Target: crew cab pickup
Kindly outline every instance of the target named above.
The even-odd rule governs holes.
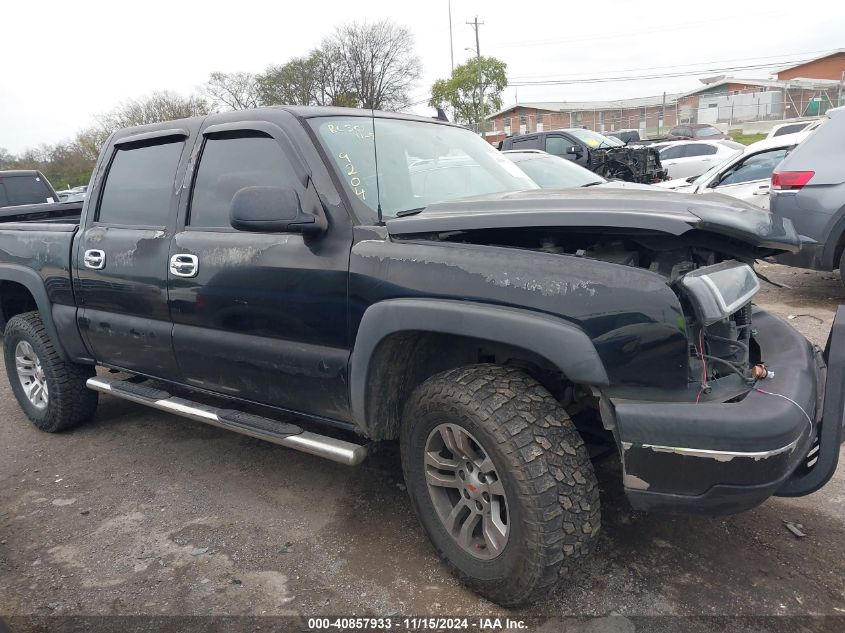
[[[396,114],[333,108],[283,107],[223,113],[123,130],[111,135],[98,160],[79,222],[18,221],[0,225],[0,302],[5,324],[5,364],[12,389],[25,414],[43,431],[63,431],[93,417],[100,392],[355,466],[377,442],[398,440],[411,503],[435,549],[470,587],[502,605],[523,604],[547,592],[592,550],[600,524],[599,495],[592,459],[614,450],[622,462],[622,484],[634,508],[731,514],[752,508],[772,495],[807,495],[825,484],[835,469],[842,433],[845,318],[840,307],[826,351],[816,348],[783,321],[751,305],[760,284],[753,270],[754,258],[796,250],[801,242],[789,222],[731,198],[634,189],[539,190],[515,165],[475,134],[451,123]]]

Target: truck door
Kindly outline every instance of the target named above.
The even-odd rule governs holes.
[[[309,238],[297,233],[240,232],[230,227],[229,212],[234,194],[245,187],[280,187],[295,191],[304,208],[321,204],[313,183],[294,167],[293,145],[279,126],[263,121],[216,124],[205,128],[188,204],[180,216],[180,226],[173,240],[169,270],[169,289],[175,353],[184,379],[190,385],[290,411],[303,411],[334,419],[349,420],[346,369],[349,352],[346,303],[349,253],[352,239],[348,218],[330,218],[327,232]]]
[[[550,133],[545,136],[544,145],[544,150],[548,153],[561,157],[574,162],[585,167],[588,160],[589,156],[586,150],[579,141],[570,136],[556,133]]]
[[[89,201],[85,228],[77,240],[75,288],[80,307],[79,326],[95,358],[101,363],[162,378],[178,378],[171,342],[171,328],[166,288],[168,251],[175,226],[177,175],[180,163],[187,154],[186,143],[188,132],[183,130],[163,130],[129,137],[114,142],[103,182],[92,194],[97,197]]]

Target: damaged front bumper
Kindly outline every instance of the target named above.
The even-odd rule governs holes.
[[[798,496],[812,493],[827,482],[835,470],[843,434],[843,381],[845,377],[845,306],[840,306],[824,353],[781,319],[759,310],[754,313],[755,336],[764,362],[775,374],[773,378],[760,381],[743,399],[733,402],[645,402],[611,398],[622,456],[624,488],[633,508],[645,510],[671,510],[718,514],[731,514],[751,509],[773,495]]]

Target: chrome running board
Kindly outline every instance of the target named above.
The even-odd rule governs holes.
[[[98,377],[92,377],[85,382],[88,388],[146,406],[263,440],[350,466],[359,465],[367,456],[369,447],[305,431],[295,425],[236,411],[217,408],[170,395],[164,391],[125,381],[111,381]]]

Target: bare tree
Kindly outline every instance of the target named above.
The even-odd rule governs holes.
[[[337,28],[333,34],[322,43],[321,50],[334,50],[351,91],[356,97],[358,106],[363,108],[400,109],[408,106],[410,90],[421,75],[421,63],[414,51],[414,40],[410,29],[386,20],[375,22],[352,23]]]
[[[252,73],[242,72],[225,73],[221,72],[212,72],[206,85],[205,92],[215,105],[232,110],[238,110],[258,107],[260,103],[259,94],[260,94],[259,77]]]
[[[159,91],[142,98],[126,101],[110,112],[96,118],[101,126],[108,133],[121,128],[178,119],[207,114],[213,111],[211,104],[202,97],[195,95],[185,97],[169,91]]]

